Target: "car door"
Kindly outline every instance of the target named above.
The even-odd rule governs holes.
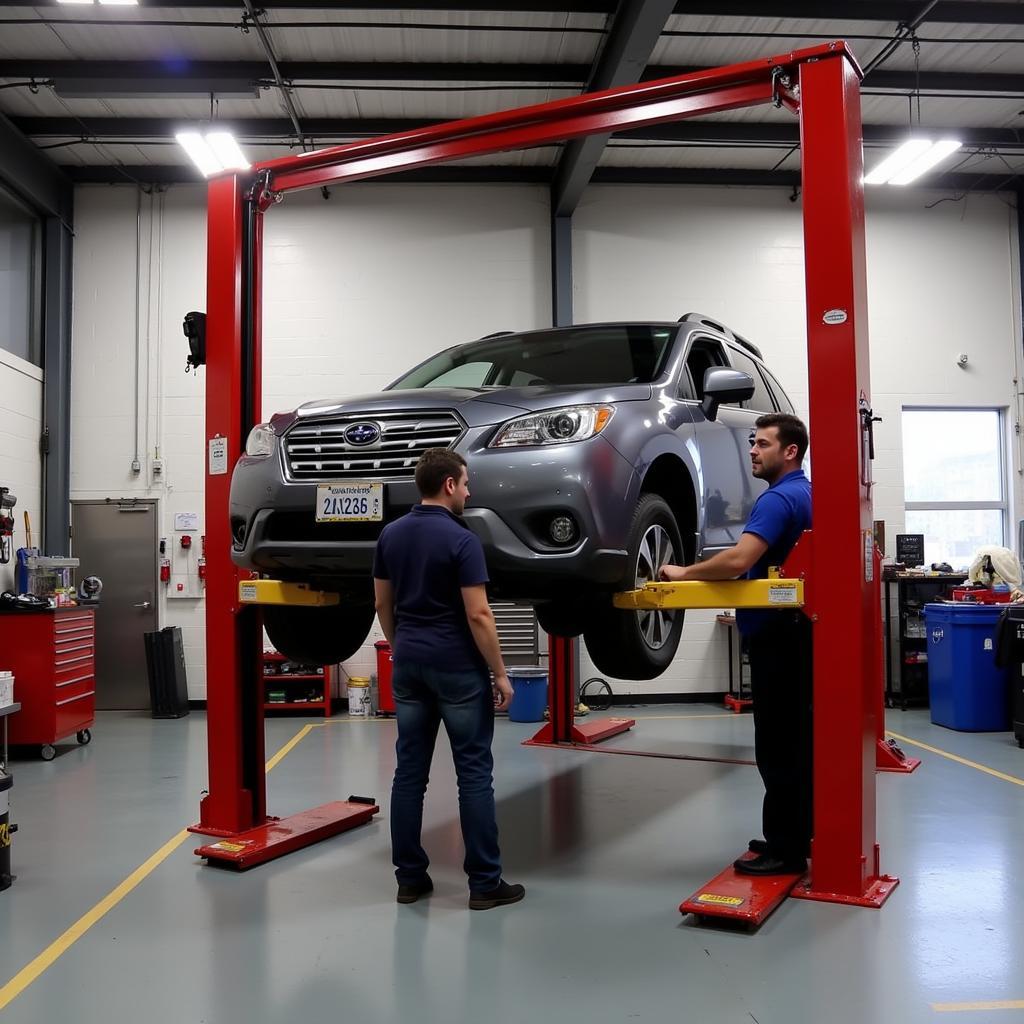
[[[749,441],[754,422],[761,411],[736,405],[720,405],[715,421],[708,420],[700,406],[703,395],[703,382],[706,371],[715,367],[732,365],[745,372],[750,372],[746,367],[732,362],[733,349],[721,340],[710,335],[696,334],[690,339],[685,360],[685,372],[680,381],[691,403],[695,437],[699,453],[704,523],[702,538],[702,552],[705,557],[732,545],[739,539],[754,501],[764,486],[750,474]],[[760,376],[754,376],[755,385],[762,382]]]

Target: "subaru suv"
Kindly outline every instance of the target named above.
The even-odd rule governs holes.
[[[308,403],[254,427],[233,473],[230,502],[234,562],[242,568],[336,592],[341,603],[323,608],[267,606],[264,625],[277,650],[307,664],[346,660],[362,645],[373,624],[372,560],[382,526],[406,513],[418,499],[412,473],[420,454],[429,447],[448,447],[468,461],[472,497],[464,512],[465,523],[482,541],[491,578],[491,597],[534,605],[542,628],[557,635],[583,636],[598,671],[617,678],[649,680],[668,668],[679,642],[684,612],[665,610],[626,611],[613,608],[612,595],[656,579],[665,562],[690,563],[736,543],[763,484],[751,477],[748,452],[754,420],[766,411],[792,412],[792,404],[753,344],[711,319],[691,312],[676,322],[602,323],[491,336],[447,349],[410,370],[380,393]]]

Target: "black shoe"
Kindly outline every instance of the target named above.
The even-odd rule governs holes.
[[[411,904],[416,902],[422,897],[429,895],[433,890],[433,886],[432,881],[429,876],[425,876],[422,880],[415,884],[399,884],[396,899],[397,903],[402,904]]]
[[[475,910],[484,910],[515,903],[521,901],[525,895],[525,887],[520,884],[510,884],[503,880],[494,888],[485,892],[470,893],[469,908]]]
[[[751,839],[748,844],[748,850],[758,855],[762,855],[768,852],[768,845],[766,841],[762,839]]]
[[[733,865],[736,871],[743,874],[759,876],[797,874],[802,874],[806,871],[807,865],[805,858],[784,859],[765,853],[751,859],[745,859],[741,858],[735,861]]]

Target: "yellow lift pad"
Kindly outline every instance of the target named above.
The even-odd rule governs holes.
[[[317,607],[333,606],[339,604],[339,594],[315,590],[304,584],[265,579],[239,581],[239,602],[247,604],[282,605]]]
[[[619,593],[614,596],[614,606],[621,609],[668,609],[763,608],[798,608],[804,604],[804,580],[771,577],[766,579],[704,582],[694,581],[649,583],[640,589]]]

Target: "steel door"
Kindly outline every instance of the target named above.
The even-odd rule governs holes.
[[[99,576],[103,582],[103,591],[96,612],[96,708],[103,710],[149,710],[150,703],[143,633],[157,629],[156,588],[157,515],[155,501],[106,500],[72,502],[72,553],[81,560],[76,579],[89,575]]]

